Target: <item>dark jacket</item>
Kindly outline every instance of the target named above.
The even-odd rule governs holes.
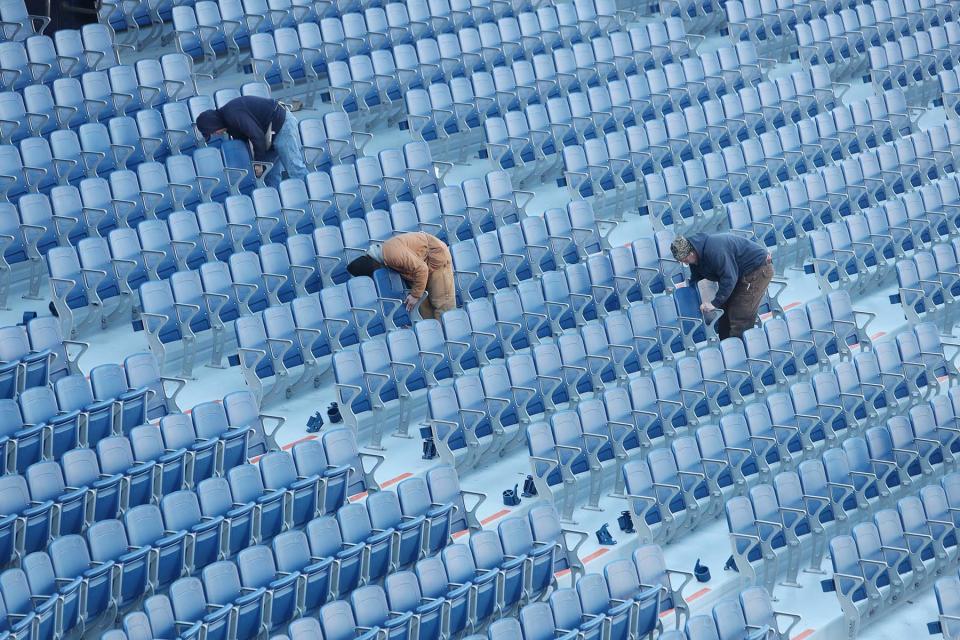
[[[690,266],[692,286],[702,279],[718,282],[718,290],[712,304],[716,307],[720,307],[727,301],[740,277],[751,272],[766,263],[768,253],[765,248],[751,240],[732,233],[720,233],[710,234],[698,233],[688,238],[698,256],[698,263]]]
[[[219,124],[224,127],[231,138],[246,141],[252,146],[253,160],[266,162],[268,149],[266,141],[266,132],[272,122],[273,136],[278,134],[285,120],[286,110],[275,100],[251,96],[243,96],[231,100],[215,111],[219,123],[198,118],[198,127],[203,135],[208,136],[211,132],[203,129]]]

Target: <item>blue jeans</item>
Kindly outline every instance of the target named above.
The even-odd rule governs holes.
[[[298,122],[291,112],[287,112],[284,123],[279,131],[274,134],[272,146],[267,155],[267,161],[274,163],[271,169],[264,178],[265,184],[278,189],[284,168],[289,178],[304,179],[308,172],[305,161],[298,130]]]

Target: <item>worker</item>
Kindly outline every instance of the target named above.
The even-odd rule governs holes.
[[[276,100],[252,96],[242,96],[231,100],[218,109],[204,111],[197,117],[196,124],[199,131],[208,142],[212,137],[225,134],[233,139],[244,141],[249,145],[253,161],[256,178],[264,177],[265,185],[277,188],[280,184],[282,171],[286,170],[288,177],[302,179],[308,174],[298,130],[298,121],[283,103]]]
[[[420,232],[411,232],[398,235],[384,242],[373,242],[365,255],[348,264],[348,271],[353,275],[371,275],[378,268],[387,267],[397,272],[410,289],[404,301],[405,308],[411,312],[419,302],[421,317],[425,319],[435,318],[439,320],[442,313],[456,307],[456,296],[451,255],[446,244],[431,234]],[[420,303],[425,292],[427,297]]]
[[[742,236],[731,233],[720,233],[710,234],[698,233],[688,238],[678,235],[671,244],[671,252],[676,260],[689,266],[691,274],[690,285],[695,285],[701,280],[716,281],[718,289],[712,301],[702,302],[700,309],[705,314],[721,308],[724,312],[717,325],[718,336],[721,340],[730,337],[741,337],[744,332],[756,324],[758,309],[774,273],[771,256],[764,246]]]

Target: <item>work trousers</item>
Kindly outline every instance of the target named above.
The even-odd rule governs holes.
[[[433,318],[439,320],[443,312],[455,308],[456,304],[456,296],[452,263],[449,262],[439,268],[430,271],[426,286],[427,298],[420,304],[420,314],[422,318],[427,319]]]
[[[762,266],[742,276],[738,281],[732,293],[728,299],[722,306],[724,313],[717,324],[717,331],[719,339],[724,339],[728,337],[741,337],[745,331],[755,326],[760,305],[774,274],[774,270],[770,261]]]

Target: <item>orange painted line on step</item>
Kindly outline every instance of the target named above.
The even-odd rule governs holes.
[[[606,548],[600,548],[584,557],[581,562],[585,564],[594,560],[598,558],[607,553],[610,550]]]
[[[510,509],[503,509],[481,520],[480,523],[481,525],[485,525],[498,519],[510,513]]]
[[[405,472],[396,477],[386,481],[381,484],[381,488],[388,487],[414,475],[410,472]]]
[[[877,339],[887,334],[886,333],[886,332],[881,331],[870,336],[871,339]]]
[[[282,450],[287,450],[291,449],[295,446],[300,443],[317,439],[317,435],[308,435],[304,437],[291,442],[286,444],[282,446]]]
[[[789,310],[800,305],[800,302],[795,301],[787,304],[788,305],[783,306],[783,311]],[[759,315],[763,321],[764,320],[768,319],[773,316],[773,312],[767,312]]]
[[[705,587],[692,594],[690,597],[686,598],[687,602],[694,600],[710,592],[712,589]]]
[[[480,525],[485,525],[510,513],[512,511],[508,509],[503,509],[487,517],[480,521]],[[468,534],[470,530],[464,530],[456,532],[451,535],[452,539],[457,539]]]
[[[816,630],[808,628],[793,638],[792,640],[803,640],[808,637],[812,635]]]
[[[380,484],[381,488],[387,487],[400,481],[412,475],[412,473],[406,472],[393,478],[387,480]],[[349,496],[348,501],[355,502],[361,500],[368,495],[368,491],[365,491]]]
[[[584,565],[585,564],[602,556],[610,550],[607,548],[600,548],[584,557],[581,561]],[[562,577],[570,573],[570,569],[565,569],[555,573],[555,577]]]

